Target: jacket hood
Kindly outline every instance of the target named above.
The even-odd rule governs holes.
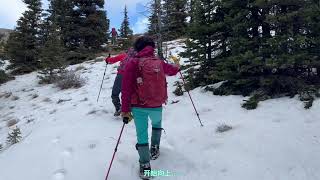
[[[144,57],[152,57],[156,56],[154,54],[155,51],[153,47],[152,46],[148,46],[144,48],[144,49],[137,53],[137,57],[139,58]]]

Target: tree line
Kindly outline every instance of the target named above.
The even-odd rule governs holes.
[[[98,53],[103,51],[107,45],[109,37],[109,26],[110,22],[104,9],[105,4],[105,0],[92,0],[88,1],[78,0],[50,0],[48,9],[44,10],[42,8],[41,0],[23,0],[27,7],[27,9],[22,15],[18,21],[14,30],[11,34],[6,44],[1,46],[2,51],[1,56],[10,59],[10,66],[7,68],[12,70],[12,74],[22,74],[31,72],[37,70],[41,70],[40,73],[50,75],[54,73],[58,69],[70,64],[80,63],[86,60],[92,59]],[[124,17],[120,30],[120,37],[131,40],[132,34],[130,27],[127,8],[125,6]]]
[[[45,67],[54,65],[58,67],[62,59],[66,61],[70,64],[79,63],[89,58],[93,54],[102,49],[102,45],[107,42],[107,34],[109,27],[109,21],[106,16],[106,12],[103,10],[104,4],[104,0],[81,1],[82,0],[51,0],[47,10],[42,10],[41,0],[22,0],[27,6],[27,10],[23,13],[21,18],[17,21],[17,25],[13,33],[11,33],[6,46],[7,55],[11,62],[9,69],[13,69],[15,73],[27,73]]]
[[[150,7],[149,24],[147,33],[160,41],[167,41],[182,38],[186,38],[186,51],[181,54],[184,58],[189,58],[189,66],[187,76],[189,83],[187,88],[205,87],[217,95],[227,95],[234,94],[252,97],[243,106],[249,109],[257,108],[258,102],[269,98],[299,95],[300,99],[306,102],[306,108],[311,107],[313,100],[319,96],[320,75],[319,71],[320,41],[320,4],[318,0],[298,0],[292,1],[270,0],[179,0],[175,1],[163,0],[150,0]],[[49,10],[42,11],[40,0],[23,0],[28,5],[28,9],[19,20],[16,29],[11,35],[5,49],[11,61],[11,68],[18,72],[28,72],[41,68],[62,64],[66,61],[70,64],[82,62],[101,49],[103,44],[107,42],[109,25],[109,21],[103,8],[104,0],[83,1],[79,0],[51,0]],[[132,31],[129,26],[129,18],[125,7],[125,17],[119,32],[127,38],[132,36]],[[218,82],[223,82],[221,86],[217,88],[209,86]]]
[[[186,37],[186,51],[180,55],[187,58],[193,68],[188,69],[189,88],[204,87],[217,95],[242,95],[252,97],[242,105],[249,110],[257,107],[259,101],[271,98],[287,96],[292,97],[299,95],[300,99],[306,103],[305,108],[311,107],[314,99],[319,96],[320,74],[320,2],[316,0],[298,0],[292,1],[270,0],[250,0],[246,1],[238,0],[181,0],[177,1],[162,1],[162,33],[166,40],[170,40],[180,37]],[[154,35],[158,31],[157,26],[156,14],[152,14],[149,18],[149,33]],[[210,85],[223,81],[219,88],[214,88]],[[152,7],[156,7],[156,0]]]

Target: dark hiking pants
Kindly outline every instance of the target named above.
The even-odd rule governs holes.
[[[121,107],[120,97],[119,97],[121,92],[122,76],[121,74],[117,74],[117,76],[116,76],[112,90],[112,96],[111,94],[112,101],[115,107],[116,111],[119,111]]]

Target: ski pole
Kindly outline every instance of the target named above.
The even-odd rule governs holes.
[[[198,112],[196,108],[190,93],[189,90],[188,90],[185,88],[188,94],[192,104],[197,116],[199,121],[201,125],[202,128],[203,126],[203,125]],[[182,71],[179,71],[181,78],[183,82],[184,87],[186,87],[185,79],[184,78],[181,72]]]
[[[121,137],[125,126],[125,124],[124,122],[118,139],[114,152],[109,166],[107,174],[105,180],[107,180],[112,166],[116,152],[117,152],[118,146],[120,142]],[[125,116],[124,118],[126,118]]]
[[[99,92],[97,99],[97,103],[99,100],[99,99],[102,88],[105,76],[107,67],[107,63],[105,68],[103,77],[102,81]],[[111,55],[110,53],[108,57],[112,56]]]
[[[201,127],[203,127],[203,124],[200,118],[200,116],[196,108],[190,93],[189,90],[188,90],[185,88],[188,94],[192,104],[197,116],[200,123]],[[183,86],[186,87],[186,83],[184,78],[181,72],[182,71],[179,71],[181,78],[183,82]],[[162,60],[166,61],[167,63],[169,62],[165,59]],[[171,51],[169,56],[172,56]]]

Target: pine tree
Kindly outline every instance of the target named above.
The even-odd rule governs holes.
[[[127,49],[127,48],[131,46],[132,42],[132,38],[133,32],[130,28],[129,18],[128,15],[127,6],[125,6],[124,11],[124,17],[123,21],[119,30],[120,34],[120,37],[124,39],[123,46],[123,48]]]
[[[11,32],[6,48],[11,62],[10,69],[14,69],[13,73],[27,73],[33,71],[39,67],[38,59],[39,51],[39,27],[41,12],[42,12],[41,5],[41,0],[22,0],[27,6],[27,10],[23,14],[23,16],[17,21],[17,26],[12,34]]]
[[[43,47],[42,47],[40,55],[41,59],[41,65],[42,69],[43,70],[39,71],[40,76],[39,77],[41,81],[39,82],[42,83],[49,84],[54,83],[57,77],[57,73],[58,73],[63,69],[66,64],[64,55],[65,53],[65,49],[63,45],[63,43],[62,36],[58,30],[57,26],[54,22],[50,27],[48,36],[46,41]]]
[[[194,1],[192,8],[193,13],[192,22],[188,30],[189,39],[187,42],[187,51],[183,54],[190,59],[192,64],[200,65],[200,69],[193,71],[189,75],[189,82],[196,82],[195,87],[214,83],[220,81],[225,81],[219,88],[214,90],[215,94],[225,95],[232,94],[240,94],[245,96],[252,95],[249,101],[242,106],[250,109],[256,107],[258,102],[265,99],[282,96],[293,96],[299,93],[302,100],[307,101],[306,108],[309,108],[312,104],[314,97],[319,95],[318,91],[320,87],[319,68],[319,58],[320,54],[319,41],[320,35],[318,30],[320,26],[319,15],[319,5],[315,0],[303,1],[286,1],[274,0],[270,1],[258,0],[240,1],[242,0],[223,0],[221,1]]]
[[[1,63],[2,59],[6,59],[5,50],[5,44],[6,44],[4,40],[1,39],[4,38],[5,35],[4,34],[0,34],[0,67],[2,63],[2,61]]]
[[[93,0],[89,1],[77,0],[66,0],[71,3],[73,7],[73,11],[67,22],[69,23],[67,27],[66,41],[68,44],[67,46],[69,51],[74,51],[68,57],[72,64],[80,62],[88,58],[91,58],[92,54],[97,52],[103,48],[100,46],[107,42],[108,32],[109,26],[105,11],[103,10],[104,4],[104,0]]]
[[[150,7],[150,16],[148,18],[149,23],[148,26],[148,35],[150,36],[154,36],[154,38],[157,34],[158,28],[159,30],[158,24],[158,20],[156,7],[156,3],[157,2],[153,1]]]
[[[0,153],[2,151],[3,147],[2,143],[1,145],[0,143]]]
[[[163,6],[164,14],[163,20],[163,24],[164,40],[172,40],[181,37],[185,34],[185,32],[187,25],[186,19],[187,17],[187,0],[178,0],[174,1],[170,0],[164,0]]]
[[[150,11],[151,15],[149,16],[148,35],[154,37],[152,38],[156,39],[157,53],[159,57],[163,58],[163,33],[162,29],[163,23],[163,8],[161,4],[162,2],[162,0],[153,0],[150,8],[151,12]]]
[[[202,1],[194,1],[192,9],[194,17],[188,28],[188,39],[186,43],[187,47],[186,52],[181,54],[183,56],[189,58],[191,65],[200,65],[200,69],[194,71],[188,76],[191,77],[188,82],[193,81],[190,85],[192,87],[196,87],[202,85],[211,84],[217,82],[217,78],[211,74],[216,71],[216,66],[217,62],[222,61],[223,58],[226,57],[229,52],[227,46],[228,43],[227,38],[230,36],[228,31],[229,27],[227,23],[223,23],[224,16],[228,10],[222,7],[219,1],[211,2],[213,1],[200,0]]]
[[[128,37],[132,36],[133,32],[130,28],[129,19],[128,15],[127,6],[125,6],[124,11],[124,17],[123,21],[119,30],[120,34],[120,37],[124,38],[128,38]]]
[[[12,145],[17,143],[20,142],[21,138],[22,138],[20,129],[17,127],[10,133],[8,133],[7,142],[9,145]]]
[[[61,38],[63,42],[65,48],[66,48],[70,49],[71,37],[70,33],[72,32],[72,25],[73,27],[72,20],[74,11],[72,2],[69,0],[51,0],[48,12],[50,16],[48,21],[55,21],[55,23],[60,32]]]

